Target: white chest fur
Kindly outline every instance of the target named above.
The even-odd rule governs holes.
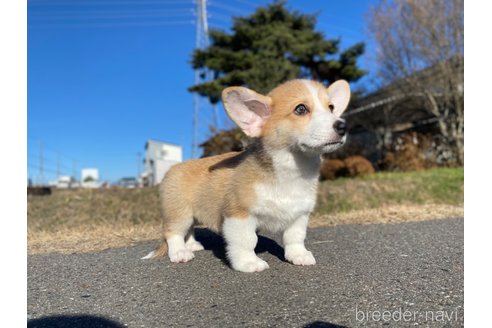
[[[251,213],[257,218],[259,229],[273,232],[283,230],[295,220],[304,215],[309,215],[314,208],[316,201],[319,170],[319,158],[300,158],[287,151],[281,152],[274,154],[273,158],[275,177],[272,181],[257,184],[255,188],[257,201]]]

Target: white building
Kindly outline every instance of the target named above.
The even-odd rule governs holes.
[[[92,168],[86,168],[81,170],[81,186],[84,188],[99,188],[101,184],[99,181],[99,173],[98,169]]]
[[[76,182],[74,178],[70,176],[59,176],[56,185],[56,187],[62,189],[74,188],[76,184]]]
[[[143,181],[143,186],[151,186],[159,184],[170,167],[183,161],[183,153],[182,146],[154,140],[148,140],[145,145],[144,171],[141,177]]]

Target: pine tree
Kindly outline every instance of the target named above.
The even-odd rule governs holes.
[[[235,17],[233,23],[232,34],[217,30],[212,30],[210,34],[211,44],[207,49],[193,51],[192,67],[196,69],[205,68],[213,72],[214,79],[205,83],[192,86],[188,90],[209,98],[212,103],[217,103],[220,99],[221,92],[225,87],[243,85],[262,93],[266,93],[282,82],[295,78],[309,78],[321,81],[328,84],[338,79],[345,79],[350,82],[356,81],[366,73],[357,66],[357,59],[364,53],[364,43],[358,43],[340,53],[339,46],[340,40],[327,40],[323,33],[315,31],[316,16],[288,10],[285,5],[285,1],[279,1],[264,7],[260,7],[251,15],[247,17]]]

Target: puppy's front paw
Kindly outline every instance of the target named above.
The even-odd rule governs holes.
[[[238,261],[232,261],[231,265],[232,265],[233,269],[243,272],[260,272],[268,268],[269,268],[269,266],[267,262],[263,260],[258,257],[254,258],[242,259]]]
[[[316,261],[312,253],[312,252],[305,250],[290,250],[292,251],[287,250],[285,253],[285,258],[290,262],[295,265],[300,265],[304,266],[317,264],[316,263]]]
[[[170,251],[169,256],[171,262],[179,263],[180,262],[187,262],[194,258],[194,255],[192,251],[188,249],[181,249],[172,253]]]

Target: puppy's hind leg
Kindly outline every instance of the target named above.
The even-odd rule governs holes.
[[[150,258],[165,255],[166,250],[171,262],[187,262],[194,257],[192,250],[188,249],[185,244],[185,237],[189,235],[194,222],[193,215],[193,211],[189,201],[189,197],[186,196],[188,191],[182,184],[182,172],[174,167],[169,170],[159,187],[163,220],[163,238],[161,244],[155,251],[150,253],[146,258]]]
[[[158,246],[151,252],[140,259],[151,259],[161,257],[168,255],[172,262],[186,262],[190,260],[194,257],[192,252],[195,250],[199,250],[200,243],[194,239],[192,230],[193,220],[192,218],[190,219],[186,219],[167,221],[164,222],[163,236]],[[188,236],[185,244],[185,236]]]
[[[187,262],[194,258],[193,251],[203,249],[203,246],[199,242],[194,239],[192,227],[193,223],[192,217],[182,219],[164,220],[163,231],[163,236],[157,248],[141,259],[150,259],[169,255],[171,262]],[[187,237],[186,242],[185,241],[185,236]]]
[[[169,257],[171,262],[187,262],[194,258],[193,251],[187,247],[185,241],[185,237],[188,235],[193,224],[193,217],[188,217],[190,218],[178,220],[173,222],[168,222],[164,228],[164,236],[166,240],[168,247],[168,251]]]

